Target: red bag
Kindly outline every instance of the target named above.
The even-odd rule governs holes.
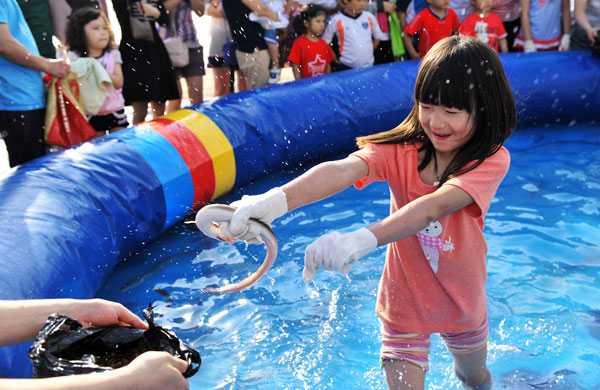
[[[69,147],[91,139],[97,134],[86,118],[76,73],[70,73],[66,78],[62,79],[52,77],[48,84],[48,91],[45,121],[45,141],[49,144],[57,145],[63,147]]]

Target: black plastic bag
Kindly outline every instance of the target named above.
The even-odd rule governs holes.
[[[82,328],[81,324],[75,320],[59,314],[52,314],[46,322],[29,351],[29,357],[33,364],[33,377],[40,378],[108,371],[125,366],[138,356],[148,351],[166,351],[172,355],[188,362],[188,368],[183,375],[187,378],[195,374],[199,369],[201,362],[200,354],[180,340],[174,333],[154,324],[154,316],[151,305],[143,311],[143,315],[149,325],[149,330],[121,326],[90,328]]]

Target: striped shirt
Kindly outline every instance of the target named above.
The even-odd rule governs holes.
[[[201,46],[198,40],[196,30],[193,23],[192,15],[193,11],[189,2],[189,0],[184,0],[174,8],[169,14],[169,27],[164,27],[157,25],[157,30],[162,39],[166,39],[176,35],[181,37],[188,48],[197,48]]]

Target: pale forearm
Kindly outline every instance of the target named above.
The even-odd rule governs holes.
[[[246,5],[253,12],[260,17],[266,17],[272,20],[277,21],[279,16],[274,12],[266,5],[259,0],[242,0],[242,3]]]
[[[314,167],[299,177],[281,187],[285,193],[287,198],[288,210],[292,210],[304,205],[323,199],[339,192],[345,189],[368,174],[368,167],[364,161],[356,157],[349,157],[343,160],[325,162]]]
[[[67,299],[55,299],[51,300],[29,300],[7,301],[0,301],[0,346],[14,344],[33,340],[43,326],[49,315],[56,312],[67,315],[71,314],[71,307],[75,304],[75,300]]]
[[[117,371],[83,375],[68,376],[40,379],[0,379],[0,390],[12,390],[16,389],[25,390],[78,390],[82,389],[91,390],[113,390],[118,389],[120,390],[133,389],[130,385],[124,382]]]
[[[575,1],[574,13],[577,24],[585,31],[588,32],[593,29],[585,12],[587,2],[581,1]]]
[[[425,228],[431,223],[460,209],[472,203],[473,199],[464,191],[455,187],[446,188],[442,187],[435,192],[421,197],[405,205],[391,215],[382,220],[375,223],[368,227],[376,237],[378,242],[378,247],[402,239],[418,232]]]

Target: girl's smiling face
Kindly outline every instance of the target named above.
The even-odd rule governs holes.
[[[100,56],[109,43],[110,38],[109,31],[104,18],[100,17],[91,21],[84,26],[85,37],[87,45],[88,55],[95,57]]]
[[[431,141],[439,157],[442,154],[446,154],[451,157],[464,145],[470,140],[474,133],[474,124],[473,115],[464,110],[437,105],[419,103],[418,110],[419,116],[419,120],[427,136]]]

